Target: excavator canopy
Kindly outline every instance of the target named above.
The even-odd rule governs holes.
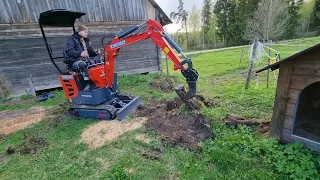
[[[76,19],[80,18],[86,14],[84,12],[68,11],[70,10],[60,9],[54,9],[56,10],[51,10],[44,12],[41,13],[39,18],[39,22],[40,26],[44,26],[63,27],[73,27]]]
[[[39,24],[43,37],[49,56],[50,59],[52,63],[60,74],[64,74],[61,70],[57,65],[55,61],[55,59],[62,59],[65,57],[53,57],[52,54],[52,50],[50,45],[45,34],[45,32],[43,28],[44,26],[55,27],[72,27],[74,33],[75,33],[75,29],[74,24],[76,20],[76,19],[80,18],[86,14],[82,12],[71,11],[63,9],[56,9],[47,11],[41,13],[39,17]]]

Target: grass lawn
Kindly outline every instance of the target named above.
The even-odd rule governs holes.
[[[289,179],[307,179],[307,177],[320,177],[320,155],[305,149],[299,144],[293,144],[285,146],[277,144],[275,140],[261,136],[254,135],[251,128],[241,127],[234,129],[225,128],[223,121],[227,114],[242,117],[260,120],[271,120],[276,83],[272,71],[270,78],[270,86],[266,89],[266,72],[259,74],[258,78],[252,79],[249,90],[243,90],[249,64],[248,57],[248,48],[245,48],[243,60],[239,63],[241,49],[228,50],[192,56],[194,67],[199,71],[198,93],[212,98],[217,105],[212,108],[204,108],[202,111],[211,122],[213,131],[217,136],[215,140],[208,140],[202,143],[200,152],[193,152],[174,146],[165,145],[154,132],[149,131],[144,128],[127,133],[116,141],[97,149],[90,149],[81,140],[81,132],[86,128],[97,121],[88,119],[74,120],[67,115],[67,111],[58,105],[65,102],[64,96],[61,91],[55,91],[55,98],[41,103],[32,103],[21,105],[9,105],[8,101],[1,100],[0,111],[7,110],[28,108],[34,106],[45,106],[48,117],[36,125],[12,134],[0,140],[0,179],[138,179]],[[166,94],[160,90],[152,88],[149,83],[153,81],[163,80],[165,75],[150,74],[145,75],[119,76],[119,82],[122,93],[130,93],[134,95],[140,95],[146,104],[151,97],[157,100],[169,99],[175,97],[175,92]],[[5,150],[10,146],[18,147],[27,141],[29,137],[42,137],[48,144],[35,155],[25,155],[17,153],[10,155],[6,155]],[[298,47],[273,46],[273,48],[280,51],[282,58],[288,57],[298,51]],[[141,153],[147,151],[152,151],[160,148],[164,149],[160,159],[145,158]],[[135,139],[136,134],[144,134],[151,139],[151,144],[145,144]],[[170,77],[175,79],[179,82],[183,82],[182,74],[170,70]],[[255,65],[255,69],[262,67],[266,64],[266,59]],[[313,40],[304,43],[311,46],[318,42]]]

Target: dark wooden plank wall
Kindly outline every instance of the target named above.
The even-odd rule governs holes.
[[[0,23],[34,23],[38,22],[38,17],[40,13],[52,9],[66,9],[86,12],[87,16],[82,17],[79,21],[86,22],[113,21],[124,21],[143,20],[147,19],[147,11],[148,0],[81,0],[20,0],[20,4],[18,0],[0,0]]]
[[[290,84],[292,69],[292,64],[293,63],[290,62],[283,64],[280,65],[279,76],[277,84],[276,94],[275,98],[273,115],[272,120],[271,126],[270,135],[271,136],[278,139],[281,139],[282,130],[283,122],[285,115],[286,103],[288,95],[288,89]]]
[[[300,93],[304,88],[313,83],[320,81],[320,53],[319,49],[318,49],[295,59],[290,61],[292,64],[292,71],[290,77],[290,81],[289,85],[285,91],[288,91],[288,97],[282,97],[281,101],[285,104],[285,110],[283,119],[282,123],[281,138],[277,138],[287,142],[292,142],[299,141],[306,145],[309,148],[315,150],[320,151],[320,147],[318,144],[310,142],[309,140],[291,135],[291,130],[293,123],[293,119],[295,111],[297,99]],[[289,67],[289,63],[285,63],[280,66],[280,71],[285,67]],[[280,121],[280,119],[273,118],[273,122]],[[281,98],[277,93],[276,98]],[[274,113],[277,112],[275,108]],[[278,93],[278,88],[276,92]],[[280,83],[281,86],[281,82],[277,82]]]

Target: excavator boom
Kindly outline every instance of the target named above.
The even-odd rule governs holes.
[[[120,33],[109,43],[105,46],[104,51],[105,68],[106,76],[106,86],[111,88],[114,81],[114,68],[115,58],[118,54],[121,48],[125,47],[140,41],[150,38],[170,59],[174,65],[174,70],[180,70],[182,74],[186,79],[189,88],[188,92],[182,85],[174,89],[182,100],[187,100],[195,96],[196,92],[196,84],[198,77],[198,73],[193,67],[191,59],[186,56],[183,52],[181,47],[172,40],[170,36],[166,33],[161,25],[157,21],[149,19],[143,23],[139,25],[135,25]],[[180,60],[175,51],[183,56],[185,60]],[[146,27],[148,31],[139,32]],[[175,50],[174,52],[173,47]]]

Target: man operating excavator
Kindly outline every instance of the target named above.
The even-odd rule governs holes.
[[[79,70],[82,73],[84,80],[88,81],[89,79],[88,72],[88,68],[86,68],[90,65],[93,65],[98,63],[102,63],[98,55],[100,54],[100,50],[94,50],[92,46],[92,44],[89,38],[88,37],[88,29],[85,25],[80,25],[78,28],[78,32],[75,33],[71,36],[67,38],[66,47],[66,53],[69,58],[68,59],[69,62],[66,62],[71,69],[71,70],[75,71]]]

